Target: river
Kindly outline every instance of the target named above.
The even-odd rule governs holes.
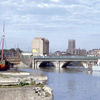
[[[92,73],[86,70],[78,70],[71,68],[73,69],[63,69],[63,70],[59,72],[59,71],[54,70],[54,68],[43,68],[39,70],[26,69],[26,71],[33,72],[43,73],[44,75],[48,76],[48,80],[47,85],[53,89],[54,99],[55,100],[100,100],[100,73],[98,72]]]

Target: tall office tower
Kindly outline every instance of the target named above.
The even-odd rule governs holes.
[[[75,40],[68,40],[68,46],[67,53],[74,54],[75,48]]]
[[[32,42],[32,52],[34,56],[38,56],[49,55],[49,40],[48,40],[44,38],[39,37],[35,37]]]
[[[75,40],[68,40],[68,49],[70,50],[74,50],[75,48]]]

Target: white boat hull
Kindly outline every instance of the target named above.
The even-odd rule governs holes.
[[[92,71],[100,71],[100,66],[92,66]]]

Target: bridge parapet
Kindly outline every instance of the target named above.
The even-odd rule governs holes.
[[[96,60],[100,59],[100,57],[92,56],[35,56],[34,59],[43,60],[58,60],[56,59],[65,60],[80,60],[78,61],[83,60],[81,61],[86,60]]]

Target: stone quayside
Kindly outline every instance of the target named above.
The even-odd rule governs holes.
[[[14,100],[15,97],[16,99],[17,100],[41,100],[39,99],[44,100],[50,100],[54,99],[52,97],[52,89],[45,85],[45,83],[47,80],[48,79],[47,76],[41,75],[33,75],[27,72],[0,72],[0,100]]]

